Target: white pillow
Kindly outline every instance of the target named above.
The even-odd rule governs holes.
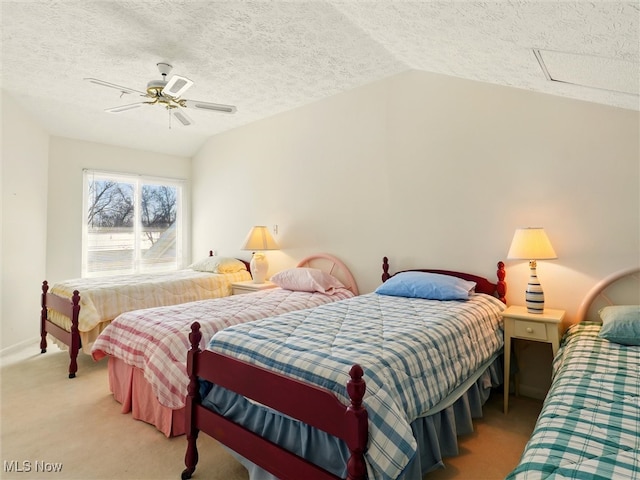
[[[211,256],[203,259],[192,264],[187,268],[198,271],[222,274],[235,273],[246,269],[245,264],[239,260],[234,258],[226,257]]]
[[[298,267],[282,271],[274,275],[270,279],[271,282],[284,289],[296,291],[315,292],[325,293],[331,295],[339,288],[346,288],[338,279],[321,270],[313,268]]]

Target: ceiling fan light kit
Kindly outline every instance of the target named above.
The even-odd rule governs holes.
[[[225,113],[236,113],[236,106],[226,105],[200,101],[183,99],[181,97],[187,90],[193,86],[194,82],[187,78],[179,75],[173,75],[167,80],[166,78],[174,68],[170,64],[162,62],[156,64],[163,79],[159,80],[152,80],[147,83],[146,93],[133,89],[94,78],[85,78],[85,80],[95,84],[119,90],[123,94],[130,94],[135,93],[152,100],[109,108],[104,111],[111,113],[120,113],[137,108],[143,105],[154,105],[159,104],[171,112],[183,126],[188,126],[194,123],[182,109],[190,108]]]

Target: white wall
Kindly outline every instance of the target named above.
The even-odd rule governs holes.
[[[538,261],[538,272],[547,297],[547,306],[566,309],[570,321],[588,289],[607,274],[627,266],[640,264],[640,129],[638,112],[427,73],[409,72],[211,138],[193,160],[193,251],[215,247],[220,253],[250,255],[238,249],[252,224],[278,225],[282,251],[268,253],[273,271],[289,266],[304,254],[325,249],[340,256],[353,268],[362,292],[372,291],[380,282],[380,260],[387,254],[394,270],[419,265],[467,270],[493,277],[496,262],[506,260],[509,283],[508,301],[522,304],[528,275],[528,262],[504,259],[516,226],[544,226],[559,256],[557,261]]]
[[[384,252],[390,252],[385,235],[374,241],[381,227],[381,218],[388,210],[386,147],[386,85],[376,84],[347,95],[340,95],[315,104],[308,108],[295,110],[213,137],[194,158],[192,175],[193,183],[193,253],[213,248],[221,255],[237,255],[249,259],[251,253],[238,251],[252,225],[279,225],[279,233],[275,238],[283,250],[267,253],[273,272],[290,265],[308,253],[328,251],[345,259],[363,284],[370,266],[375,270],[376,276],[369,285],[381,276],[376,270]]]
[[[189,179],[191,167],[189,158],[161,154],[58,137],[51,137],[49,156],[49,178],[47,247],[46,278],[50,283],[66,279],[80,277],[81,269],[83,174],[83,169],[91,169],[185,179],[187,179],[185,201],[190,203]],[[186,230],[190,228],[190,222],[186,221]]]
[[[36,338],[39,332],[40,284],[44,278],[46,257],[48,149],[49,135],[24,112],[14,99],[2,91],[2,117],[1,216],[2,240],[0,246],[0,262],[2,266],[0,305],[0,350]]]
[[[507,263],[508,303],[523,304],[528,272],[528,262],[505,259],[516,226],[544,226],[559,257],[556,261],[538,261],[538,271],[549,307],[567,309],[567,322],[572,322],[583,296],[601,278],[627,266],[640,265],[640,125],[638,112],[422,72],[408,72],[211,138],[193,160],[193,252],[214,248],[221,254],[250,256],[238,249],[252,224],[278,225],[281,251],[268,252],[272,273],[292,265],[305,254],[321,251],[332,252],[346,261],[356,276],[361,292],[371,292],[380,282],[381,257],[389,256],[393,270],[419,266],[465,270],[494,278],[497,261]],[[530,392],[544,392],[550,366],[536,367],[548,353],[542,344],[523,345],[521,387],[531,384]],[[526,379],[526,365],[535,366]]]

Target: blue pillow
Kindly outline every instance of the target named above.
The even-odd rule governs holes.
[[[625,345],[640,346],[640,305],[624,305],[622,306],[609,306],[602,308],[599,312],[603,325],[599,333],[599,336],[613,342]]]
[[[476,286],[475,282],[467,281],[453,276],[423,272],[403,272],[395,275],[378,287],[375,292],[383,295],[398,296],[412,298],[419,298],[437,300],[468,300],[470,291]]]

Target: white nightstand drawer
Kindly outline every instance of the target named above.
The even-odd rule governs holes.
[[[538,340],[547,340],[547,336],[546,325],[543,323],[523,321],[519,320],[515,320],[514,329],[514,336],[521,338],[526,338]]]

